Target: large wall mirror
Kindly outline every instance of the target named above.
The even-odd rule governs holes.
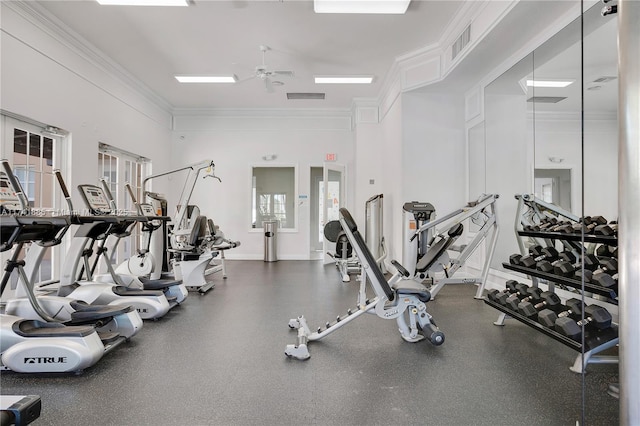
[[[515,194],[534,194],[539,198],[557,205],[577,216],[590,216],[601,215],[610,220],[617,220],[617,22],[614,16],[601,17],[599,4],[585,11],[583,23],[578,18],[495,80],[485,88],[484,153],[470,151],[470,163],[482,163],[483,167],[470,168],[470,181],[485,182],[485,192],[500,194],[499,211],[502,230],[500,234],[492,265],[499,270],[510,255],[519,251],[513,230],[517,205]]]
[[[615,15],[601,17],[602,4],[596,4],[577,19],[517,63],[485,88],[484,153],[469,149],[470,162],[483,161],[484,167],[470,167],[470,192],[474,187],[471,182],[485,182],[485,192],[500,194],[499,213],[502,228],[492,263],[493,269],[513,274],[503,263],[509,263],[510,255],[521,252],[514,230],[517,207],[516,194],[534,194],[537,198],[562,208],[577,217],[602,216],[609,221],[617,220],[618,170],[618,127],[617,122],[618,84],[617,19]],[[615,380],[616,366],[604,366],[600,369],[589,366],[591,373],[571,381],[577,386],[584,385],[584,400],[576,399],[576,407],[581,410],[582,419],[599,419],[605,412],[609,423],[617,423],[617,402],[605,393],[607,380]],[[584,291],[585,304],[605,303],[615,318],[617,311],[616,301],[594,292]],[[575,287],[562,285],[552,278],[548,282],[567,292],[565,297],[582,297]],[[586,352],[589,347],[586,343],[578,351]],[[594,242],[587,245],[595,250],[599,246]]]

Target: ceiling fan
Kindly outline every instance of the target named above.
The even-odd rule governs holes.
[[[289,70],[269,70],[265,62],[265,55],[267,51],[271,50],[269,46],[264,45],[260,45],[259,48],[262,53],[262,64],[255,67],[255,75],[249,78],[257,78],[263,81],[267,92],[273,92],[273,86],[280,86],[285,84],[279,80],[274,80],[271,78],[279,76],[292,77],[294,76],[294,72]]]

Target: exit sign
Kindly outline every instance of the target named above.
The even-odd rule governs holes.
[[[336,154],[334,153],[328,153],[327,152],[325,161],[330,162],[336,161]]]

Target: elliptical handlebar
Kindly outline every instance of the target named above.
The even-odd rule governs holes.
[[[73,213],[73,205],[70,194],[67,188],[66,184],[62,175],[60,171],[60,169],[55,169],[54,172],[55,175],[62,192],[71,214],[72,211]]]
[[[26,196],[20,183],[13,173],[13,172],[9,163],[5,158],[0,161],[4,170],[3,170],[8,180],[20,203],[21,209],[21,214],[27,214],[31,211]]]

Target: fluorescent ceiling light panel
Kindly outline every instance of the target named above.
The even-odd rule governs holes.
[[[408,7],[410,0],[314,0],[314,11],[317,13],[348,13],[371,14],[404,14]]]
[[[108,5],[131,6],[188,6],[188,0],[97,0],[98,3],[102,5]]]
[[[373,76],[315,76],[315,84],[372,84]]]
[[[237,76],[235,75],[231,75],[227,76],[174,76],[180,83],[234,83],[238,81]]]
[[[566,87],[573,83],[576,80],[527,80],[527,86],[532,87],[561,88]]]

